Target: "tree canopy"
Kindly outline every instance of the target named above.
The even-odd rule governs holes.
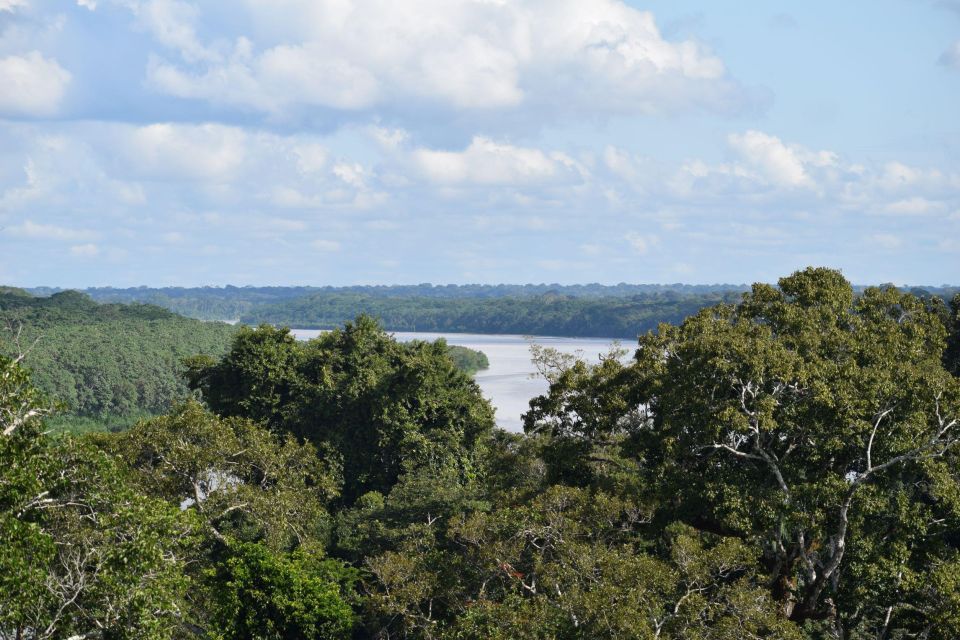
[[[68,423],[82,423],[85,417],[103,423],[129,424],[138,416],[159,414],[169,409],[172,403],[186,397],[188,390],[182,375],[184,370],[181,359],[201,353],[218,358],[225,350],[236,328],[222,323],[206,323],[185,318],[155,306],[143,305],[98,304],[85,295],[74,291],[65,291],[46,298],[13,293],[0,293],[0,347],[7,356],[14,355],[18,347],[26,353],[23,363],[32,370],[34,383],[47,394],[64,405]]]
[[[343,458],[344,498],[350,502],[368,491],[388,492],[401,474],[422,465],[455,467],[463,474],[473,473],[477,455],[493,427],[493,410],[468,375],[457,367],[443,341],[400,343],[391,337],[373,320],[362,315],[355,321],[303,344],[293,339],[288,330],[262,326],[257,329],[242,329],[221,361],[191,360],[188,379],[214,411],[222,414],[250,416],[272,428],[338,451]]]
[[[331,639],[360,638],[550,640],[624,639],[945,640],[960,637],[960,384],[955,367],[958,303],[884,286],[858,292],[835,270],[809,268],[769,285],[757,284],[739,301],[718,304],[641,336],[632,360],[616,350],[592,364],[539,347],[532,355],[550,387],[531,402],[521,435],[494,429],[491,408],[442,342],[400,343],[364,315],[307,343],[271,326],[239,329],[222,356],[200,355],[187,362],[188,385],[199,395],[124,432],[50,438],[45,424],[56,407],[35,387],[19,353],[0,363],[0,639],[82,638]]]

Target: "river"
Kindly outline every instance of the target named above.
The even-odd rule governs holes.
[[[486,355],[490,363],[490,367],[477,373],[474,377],[484,395],[495,407],[497,426],[509,431],[522,431],[521,415],[527,410],[530,399],[546,392],[548,387],[546,381],[538,375],[531,361],[530,348],[531,342],[569,354],[578,354],[589,362],[596,362],[601,354],[605,354],[614,342],[610,339],[474,334],[412,332],[393,332],[394,336],[401,341],[421,340],[432,341],[442,337],[450,344],[462,346],[481,351]],[[320,334],[321,330],[293,329],[292,333],[299,339],[305,340],[313,338]]]

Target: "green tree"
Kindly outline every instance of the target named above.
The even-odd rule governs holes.
[[[951,301],[949,307],[945,324],[948,328],[949,332],[946,351],[944,353],[944,364],[946,368],[956,376],[960,377],[960,292]]]
[[[193,629],[217,638],[321,638],[348,637],[353,621],[351,606],[353,573],[337,560],[324,558],[322,551],[329,537],[330,519],[326,506],[338,495],[340,481],[339,464],[335,457],[319,455],[312,445],[298,443],[292,436],[276,434],[244,418],[219,418],[195,402],[187,402],[169,415],[144,421],[124,433],[95,437],[100,446],[126,462],[132,482],[147,494],[195,521],[198,540],[183,574],[193,587],[183,617]]]
[[[319,456],[312,445],[298,443],[290,436],[278,436],[247,419],[237,418],[221,419],[194,402],[187,402],[169,415],[142,422],[124,433],[99,438],[101,445],[126,461],[133,473],[132,477],[144,492],[198,515],[211,539],[225,544],[230,538],[250,542],[264,542],[274,549],[289,550],[311,540],[324,539],[329,528],[329,519],[325,507],[338,495],[340,480],[339,464],[334,456]]]
[[[823,269],[808,269],[781,280],[779,288],[756,284],[740,305],[722,305],[704,310],[677,327],[667,326],[640,339],[631,385],[633,407],[620,420],[585,417],[583,427],[573,422],[572,432],[591,438],[589,428],[598,427],[602,438],[620,435],[624,453],[633,457],[644,485],[659,490],[660,518],[679,518],[703,530],[741,539],[763,550],[762,563],[784,615],[799,623],[825,624],[831,633],[846,637],[861,633],[954,633],[918,613],[927,597],[913,579],[949,562],[955,552],[951,531],[958,527],[955,470],[960,387],[941,365],[946,335],[940,319],[920,299],[892,288],[866,290],[858,299],[839,273]],[[557,410],[531,426],[558,424]]]
[[[38,418],[49,411],[18,362],[0,356],[0,529],[4,543],[0,552],[0,637],[33,638],[172,638],[176,633],[185,596],[184,561],[191,538],[191,525],[182,519],[178,509],[139,494],[128,485],[122,466],[98,449],[71,439],[52,441],[44,435]]]
[[[192,387],[200,390],[211,409],[225,415],[242,416],[265,422],[274,430],[288,432],[320,446],[329,446],[343,458],[343,499],[348,505],[368,491],[388,492],[402,474],[423,465],[437,468],[455,466],[463,479],[475,472],[481,450],[493,428],[493,412],[474,382],[450,360],[445,343],[398,343],[370,318],[362,316],[355,321],[304,344],[297,343],[287,331],[264,327],[239,333],[229,353],[218,364],[192,362],[190,377]]]
[[[324,557],[322,551],[308,545],[290,553],[272,551],[262,544],[232,543],[225,559],[210,570],[216,586],[211,599],[212,637],[228,640],[329,640],[350,638],[356,619],[350,602],[355,599],[354,588],[357,572],[332,559]]]

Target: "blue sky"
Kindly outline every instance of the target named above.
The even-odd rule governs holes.
[[[25,286],[527,282],[765,282],[810,264],[837,267],[856,283],[960,283],[960,0],[776,1],[464,0],[0,0],[0,282]]]

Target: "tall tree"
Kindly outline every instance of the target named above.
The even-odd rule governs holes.
[[[641,338],[628,383],[633,404],[619,418],[596,419],[559,399],[581,394],[559,386],[537,406],[548,409],[542,417],[532,416],[531,429],[570,425],[568,431],[589,438],[622,437],[622,451],[632,456],[644,486],[657,488],[662,519],[680,518],[700,529],[743,539],[764,550],[763,564],[784,615],[799,623],[824,624],[837,636],[868,632],[885,636],[895,630],[946,638],[955,634],[960,618],[935,624],[934,611],[956,593],[929,589],[916,579],[953,561],[958,517],[957,455],[960,448],[960,383],[941,366],[946,334],[941,320],[920,299],[892,288],[870,289],[858,298],[840,273],[824,269],[809,269],[780,280],[778,288],[757,284],[739,305],[721,305],[702,311],[678,327],[668,326]],[[571,410],[578,419],[558,418]]]
[[[355,321],[304,344],[296,343],[288,331],[265,327],[243,331],[236,337],[232,349],[219,363],[193,361],[190,371],[191,386],[200,390],[212,409],[225,415],[242,416],[265,422],[273,429],[288,432],[313,443],[331,447],[343,458],[343,500],[350,503],[367,491],[388,492],[403,473],[424,465],[436,468],[454,465],[464,477],[474,472],[480,451],[494,426],[492,409],[470,377],[456,367],[443,343],[416,342],[407,344],[396,341],[369,317],[361,316]]]

